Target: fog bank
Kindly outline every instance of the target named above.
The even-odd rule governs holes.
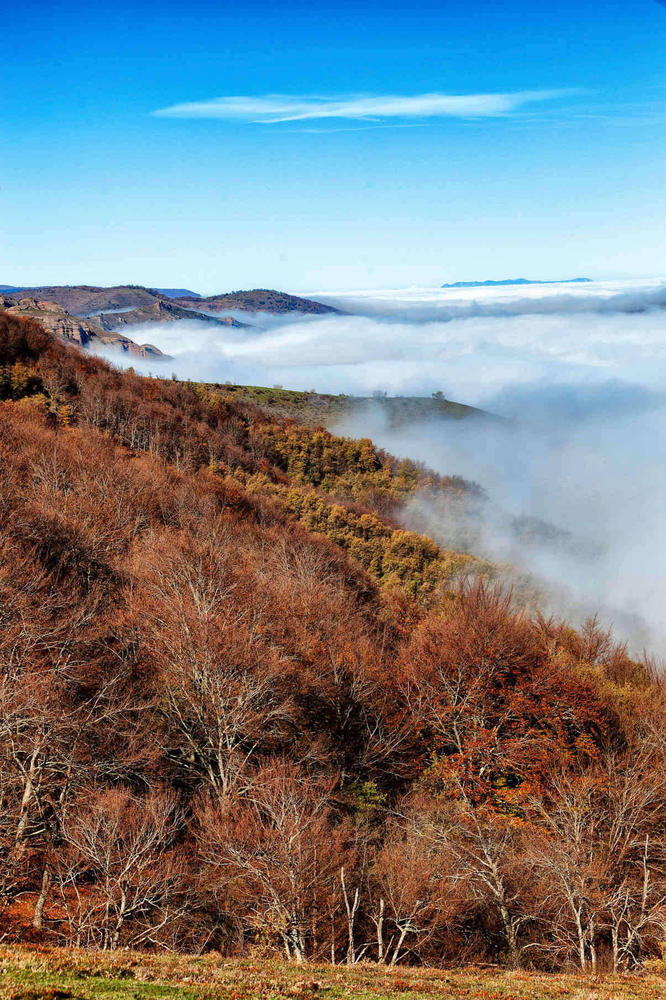
[[[394,453],[421,459],[441,472],[462,475],[481,484],[489,495],[482,524],[460,525],[416,501],[408,514],[409,525],[427,530],[445,544],[465,544],[482,555],[508,562],[555,583],[559,597],[552,599],[555,610],[598,612],[637,648],[644,644],[666,653],[664,620],[666,537],[662,511],[666,485],[666,284],[608,282],[574,285],[366,292],[326,298],[347,311],[347,315],[300,318],[237,315],[254,328],[244,330],[185,322],[133,329],[135,340],[152,342],[175,358],[159,367],[159,373],[200,380],[283,386],[291,388],[368,395],[377,392],[426,395],[441,389],[448,398],[482,407],[504,417],[504,421],[439,422],[389,429],[378,413],[352,416],[340,430],[356,435],[369,435]],[[517,519],[547,522],[555,531],[514,531]],[[135,367],[158,373],[158,365],[131,360]]]

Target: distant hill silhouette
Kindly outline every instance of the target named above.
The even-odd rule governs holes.
[[[498,280],[470,281],[465,281],[443,284],[441,288],[472,288],[481,287],[537,285],[554,284],[590,283],[592,279],[581,277],[580,278],[553,280],[531,280],[522,278]]]
[[[195,298],[201,298],[200,294],[191,290],[183,288],[156,288],[154,291],[169,298],[178,298],[182,297]]]

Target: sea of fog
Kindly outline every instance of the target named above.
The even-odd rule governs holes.
[[[462,475],[481,484],[488,494],[482,527],[470,534],[468,525],[417,500],[407,515],[408,525],[426,529],[445,545],[463,544],[484,556],[511,563],[549,584],[550,610],[580,617],[596,612],[637,650],[644,646],[666,656],[666,517],[666,284],[654,280],[453,289],[424,288],[312,295],[344,311],[338,315],[307,317],[235,314],[252,328],[238,329],[188,321],[132,328],[133,340],[152,343],[174,358],[166,363],[126,361],[155,374],[210,381],[243,383],[365,395],[376,393],[426,395],[440,390],[449,398],[480,407],[505,419],[435,422],[391,429],[382,418],[380,406],[366,408],[336,429],[354,435],[369,435],[392,452],[423,460],[442,473]],[[552,525],[558,532],[533,533],[529,545],[513,531],[515,519],[528,517]]]

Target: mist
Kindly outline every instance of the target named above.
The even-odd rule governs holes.
[[[662,499],[666,493],[666,285],[655,282],[597,282],[592,284],[464,289],[412,289],[327,296],[346,314],[303,318],[236,315],[253,327],[240,329],[185,322],[133,328],[133,339],[151,342],[174,358],[164,363],[128,361],[141,370],[199,380],[263,385],[370,396],[375,392],[418,396],[442,390],[448,398],[479,407],[501,419],[449,420],[390,427],[379,407],[359,409],[334,430],[356,436],[368,436],[395,454],[421,460],[442,473],[461,475],[482,485],[487,497],[480,514],[466,515],[431,508],[418,496],[404,514],[407,526],[425,531],[444,546],[459,547],[529,574],[544,585],[545,610],[579,619],[595,613],[637,652],[644,648],[666,655],[665,591],[666,535]]]

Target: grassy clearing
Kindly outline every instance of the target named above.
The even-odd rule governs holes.
[[[453,1000],[645,1000],[662,1000],[666,994],[666,977],[653,972],[640,976],[612,976],[596,979],[572,975],[547,975],[472,968],[461,970],[388,969],[364,964],[353,968],[310,965],[299,967],[268,960],[227,960],[217,956],[200,957],[153,955],[123,952],[111,955],[63,949],[4,948],[0,949],[0,999],[7,1000],[147,1000],[286,1000],[290,998],[340,1000],[349,996],[361,1000],[439,1000],[444,997]]]

